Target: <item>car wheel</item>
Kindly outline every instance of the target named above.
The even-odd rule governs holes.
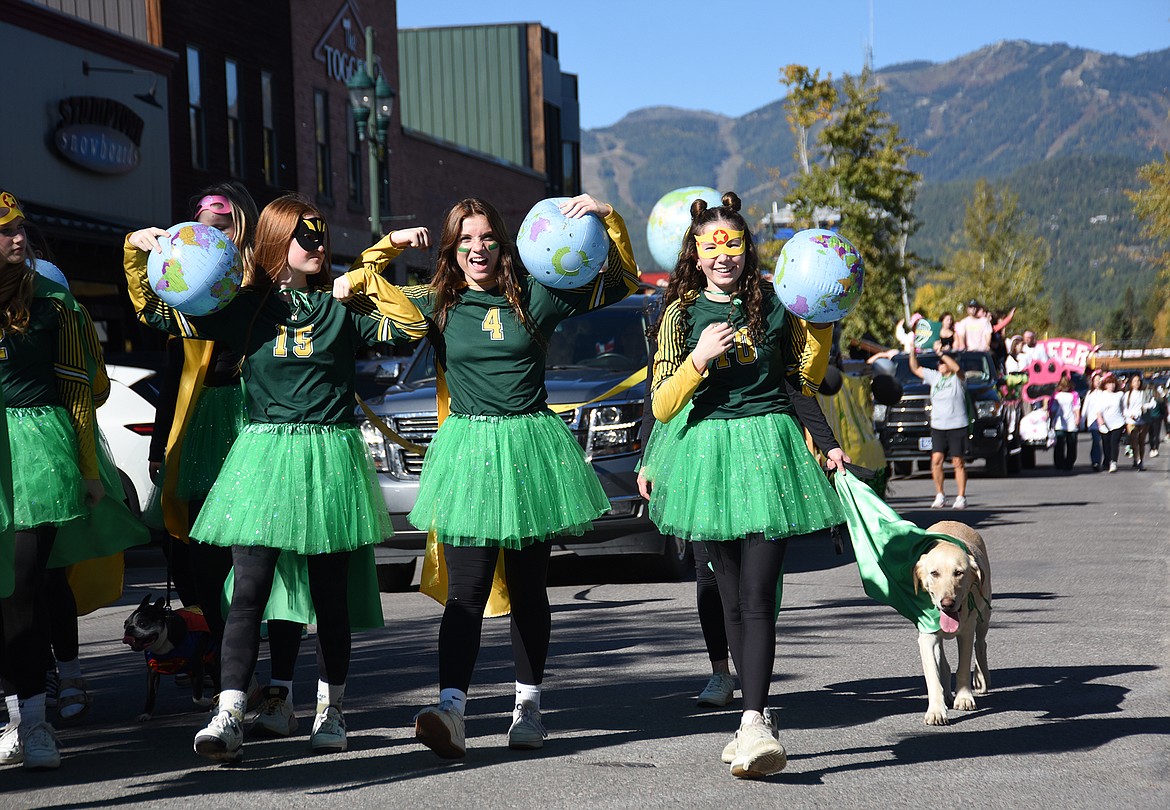
[[[124,493],[124,501],[131,512],[136,517],[141,518],[141,506],[132,482],[126,474],[121,469],[117,469]]]
[[[895,476],[900,477],[908,477],[912,474],[913,468],[912,462],[908,461],[893,461],[893,471]]]
[[[390,563],[377,565],[377,578],[379,591],[385,593],[391,593],[408,591],[412,586],[417,560],[413,560],[407,563]]]
[[[665,537],[663,552],[657,559],[657,573],[662,580],[674,582],[681,581],[687,578],[694,570],[693,554],[689,542],[676,537]]]

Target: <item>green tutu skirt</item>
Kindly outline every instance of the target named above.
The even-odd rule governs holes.
[[[184,500],[203,499],[209,493],[235,440],[247,423],[243,392],[240,384],[222,386],[204,387],[201,391],[191,420],[184,434],[176,487],[176,495]]]
[[[662,533],[696,541],[723,541],[740,539],[756,532],[772,539],[805,534],[845,522],[840,502],[808,448],[793,418],[776,413],[736,419],[704,419],[675,433],[661,432],[649,514]]]
[[[6,418],[11,451],[13,484],[13,522],[16,530],[20,531],[47,524],[61,525],[86,515],[85,490],[78,464],[78,444],[75,431],[64,408],[57,406],[36,406],[24,408],[8,408]]]
[[[654,482],[659,473],[669,462],[681,436],[687,430],[687,420],[693,407],[693,401],[688,401],[682,410],[668,422],[655,421],[637,470],[649,481]]]
[[[438,541],[452,545],[520,549],[536,541],[564,534],[580,535],[590,528],[593,520],[608,511],[610,503],[577,441],[558,416],[545,412],[516,416],[469,416],[452,414],[442,425],[426,452],[416,504],[408,518],[418,529],[436,531]]]
[[[127,507],[120,475],[100,429],[96,436],[96,448],[100,477],[105,493],[104,497],[92,508],[84,507],[84,516],[59,525],[48,561],[48,568],[65,567],[89,560],[108,557],[134,546],[145,544],[150,540],[149,530]]]
[[[222,546],[267,546],[309,555],[353,550],[393,536],[389,515],[380,492],[366,444],[356,426],[344,425],[250,423],[235,441],[190,533],[197,541]]]
[[[316,624],[316,615],[310,589],[307,560],[305,556],[285,551],[279,556],[270,593],[263,616],[263,620],[281,620],[304,624]],[[366,545],[354,551],[350,558],[347,593],[350,629],[354,631],[380,628],[384,626],[373,545]],[[222,607],[226,616],[234,588],[234,568],[226,580],[224,592],[226,599]]]

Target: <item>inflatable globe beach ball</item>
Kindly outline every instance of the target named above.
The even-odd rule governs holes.
[[[805,320],[815,323],[830,323],[842,320],[855,306],[862,296],[864,273],[861,256],[853,245],[835,232],[823,229],[808,229],[795,233],[785,244],[778,259],[774,276],[774,285],[778,298],[790,312]]]
[[[224,307],[233,299],[242,281],[242,266],[239,253],[233,242],[221,230],[195,222],[183,222],[167,228],[168,237],[158,237],[162,253],[149,252],[147,266],[149,283],[154,292],[167,304],[185,314],[194,316],[207,315]]]
[[[558,205],[570,198],[561,197],[542,200],[533,207],[522,222],[517,237],[517,248],[521,259],[528,272],[540,283],[549,287],[563,289],[579,288],[593,281],[601,270],[609,251],[610,243],[606,227],[600,218],[592,214],[574,218],[565,217]]]
[[[671,271],[675,268],[681,248],[682,240],[691,221],[690,207],[694,199],[703,198],[711,208],[722,204],[721,195],[715,189],[704,186],[689,186],[672,190],[657,201],[650,213],[647,224],[647,243],[652,256],[662,270]]]
[[[37,258],[34,263],[34,269],[36,273],[59,284],[67,289],[70,289],[69,282],[59,267],[52,263],[43,259]]]

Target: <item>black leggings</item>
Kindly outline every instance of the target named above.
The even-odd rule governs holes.
[[[46,597],[50,620],[50,641],[53,655],[57,661],[72,661],[78,657],[79,645],[77,607],[74,594],[68,581],[66,568],[55,568],[46,570]]]
[[[728,642],[724,619],[724,610],[716,577],[709,563],[710,559],[704,543],[696,542],[691,544],[696,568],[696,598],[698,615],[709,659],[713,662],[727,661],[728,656]]]
[[[235,575],[233,596],[226,623],[221,651],[221,689],[246,691],[258,658],[261,619],[269,596],[280,551],[274,548],[237,546],[232,548]],[[347,595],[350,552],[307,556],[310,589],[317,620],[317,658],[319,678],[329,684],[340,685],[346,682],[350,662],[351,640]]]
[[[704,543],[711,559],[723,604],[726,629],[731,653],[741,684],[744,710],[763,711],[767,704],[775,660],[776,640],[776,590],[782,571],[788,539],[766,540],[760,535],[752,535],[742,540]]]
[[[440,688],[455,688],[467,693],[479,651],[483,617],[499,552],[499,548],[457,547],[445,543],[443,547],[448,577],[448,597],[439,632],[439,668]],[[521,550],[504,550],[505,573],[511,606],[511,635],[516,681],[537,686],[542,683],[548,651],[551,628],[551,615],[546,586],[550,547],[548,543],[537,541]]]
[[[1103,464],[1116,464],[1119,456],[1121,442],[1124,431],[1123,427],[1102,434],[1103,452]]]
[[[56,527],[44,525],[30,530],[16,532],[13,562],[15,585],[12,595],[0,600],[3,628],[3,653],[0,657],[5,694],[15,694],[23,700],[45,692],[45,673],[52,664],[50,645],[50,620],[45,583],[47,562],[56,536]]]

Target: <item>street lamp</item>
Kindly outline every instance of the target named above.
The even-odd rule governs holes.
[[[365,29],[366,45],[365,65],[354,70],[347,82],[347,88],[359,139],[368,142],[369,160],[370,225],[373,242],[377,242],[381,237],[381,222],[379,194],[381,185],[379,169],[386,155],[386,144],[396,93],[376,65],[374,47],[374,28],[368,25]]]

